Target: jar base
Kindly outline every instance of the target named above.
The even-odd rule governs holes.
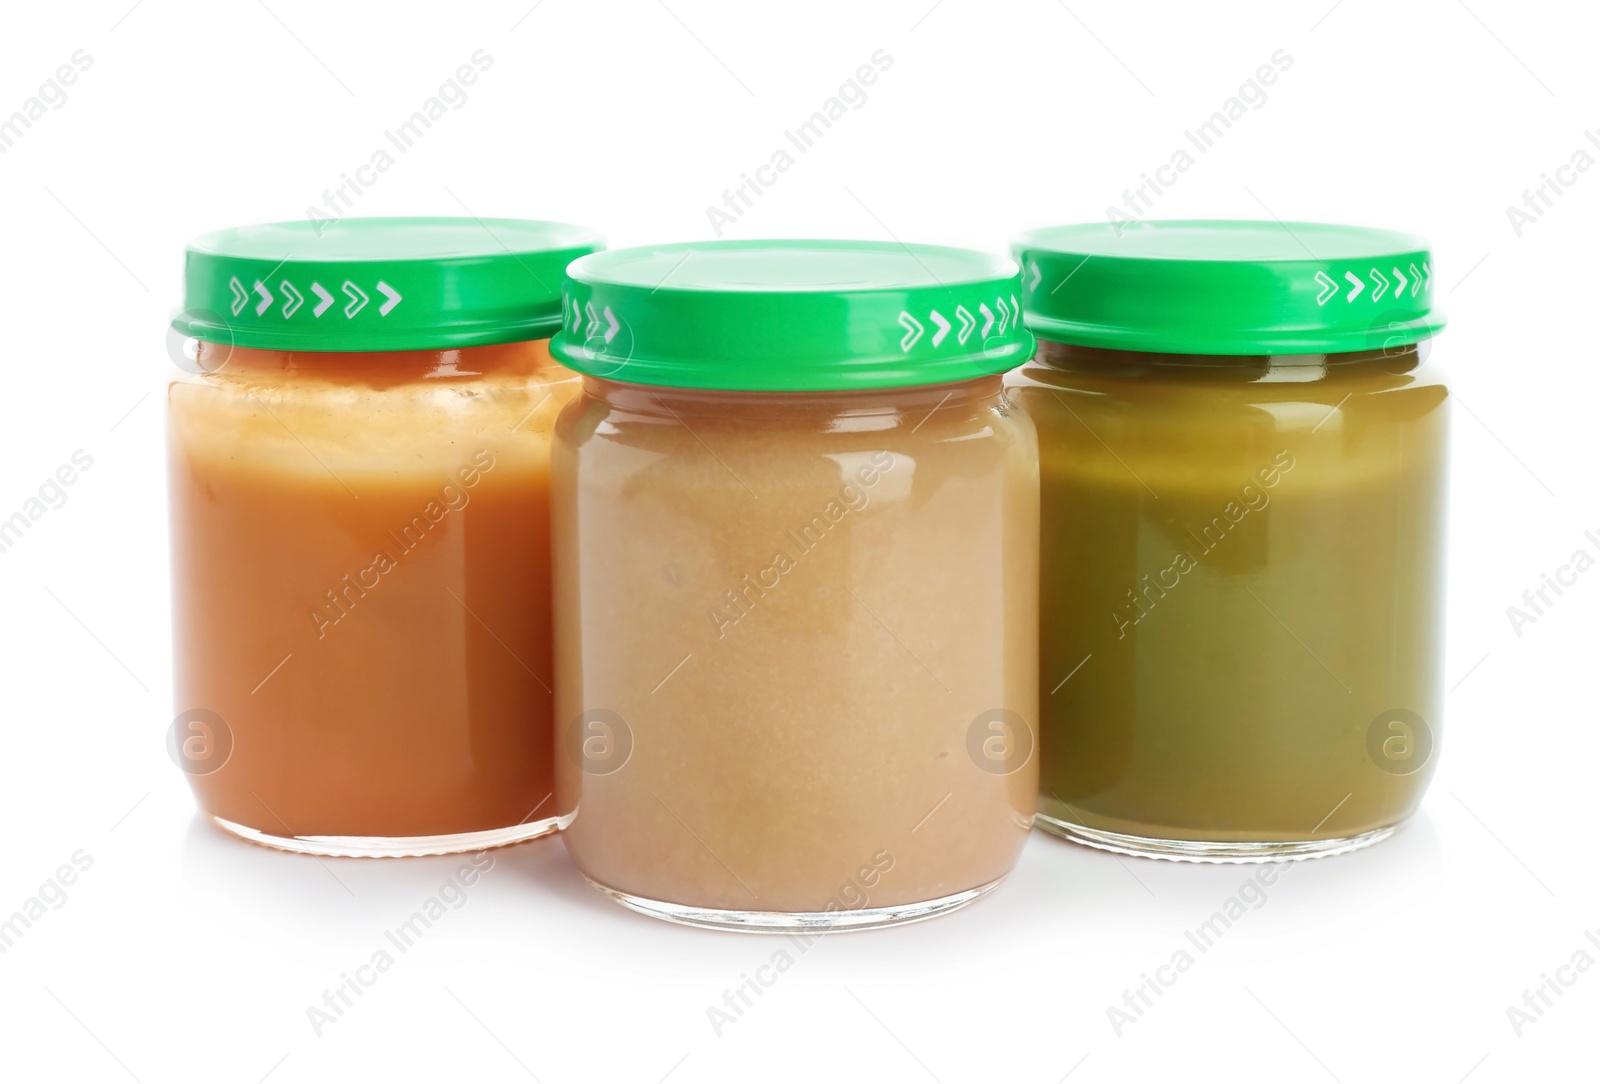
[[[586,876],[592,886],[621,905],[644,915],[683,925],[716,930],[771,934],[789,934],[809,930],[826,933],[873,929],[907,924],[935,917],[962,908],[990,892],[1003,881],[1003,877],[969,890],[928,901],[854,910],[807,912],[746,911],[696,907],[637,896],[607,887]]]
[[[1034,822],[1043,830],[1075,843],[1128,856],[1200,863],[1229,864],[1272,863],[1332,856],[1362,849],[1390,837],[1401,825],[1393,824],[1354,836],[1304,841],[1224,842],[1177,840],[1140,836],[1092,828],[1039,813]]]
[[[564,826],[563,818],[555,817],[499,829],[439,835],[395,837],[358,836],[314,836],[284,837],[276,836],[215,816],[209,816],[212,822],[229,833],[256,844],[287,852],[324,857],[378,858],[419,857],[481,851],[519,843],[546,835]]]

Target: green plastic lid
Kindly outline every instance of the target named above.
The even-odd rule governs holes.
[[[965,380],[1007,371],[1030,358],[1035,342],[1020,320],[1018,267],[1004,257],[954,248],[860,241],[764,240],[688,243],[602,252],[579,259],[568,268],[565,322],[551,344],[551,354],[581,373],[640,384],[707,389],[762,391],[840,390],[925,385]]]
[[[546,338],[561,324],[560,285],[566,264],[603,246],[599,236],[587,228],[561,223],[507,219],[445,218],[349,218],[330,223],[306,220],[233,228],[205,234],[186,248],[184,309],[172,320],[175,331],[199,340],[256,348],[337,352],[448,348]]]
[[[1026,325],[1044,339],[1077,345],[1146,352],[1243,355],[1344,352],[1381,349],[1414,343],[1440,332],[1446,321],[1436,308],[1431,253],[1423,238],[1385,230],[1315,223],[1197,220],[1083,224],[1043,228],[1023,234],[1012,248],[1022,266]]]

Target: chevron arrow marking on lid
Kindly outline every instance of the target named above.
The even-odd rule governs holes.
[[[608,346],[617,333],[620,329],[620,323],[615,316],[609,306],[603,309],[603,314],[607,324],[607,329],[604,335],[604,341]]]
[[[347,279],[342,285],[342,291],[351,299],[344,309],[344,314],[348,319],[354,317],[369,301],[368,295],[352,282]]]
[[[899,314],[898,323],[907,330],[900,342],[900,347],[903,353],[908,352],[911,347],[919,340],[923,333],[924,327],[917,319],[907,312],[903,311]]]
[[[1372,301],[1376,302],[1383,296],[1389,286],[1389,282],[1377,268],[1372,268],[1370,272],[1370,277],[1375,286],[1375,290],[1370,296]]]
[[[260,280],[256,280],[254,284],[256,295],[261,299],[254,311],[257,316],[262,315],[273,303],[275,299],[271,293]]]
[[[280,291],[286,301],[281,312],[286,320],[303,304],[303,296],[291,282],[284,280],[280,285]]]
[[[376,285],[377,290],[384,295],[386,299],[384,303],[380,305],[379,312],[380,316],[387,316],[403,299],[399,292],[385,282],[380,280]]]
[[[1395,279],[1394,297],[1398,298],[1403,295],[1408,281],[1401,271],[1397,268],[1391,268],[1391,273]]]
[[[1315,281],[1321,288],[1316,300],[1319,307],[1323,306],[1339,289],[1338,284],[1324,272],[1320,270],[1315,274]]]
[[[1415,263],[1408,264],[1408,269],[1411,273],[1412,279],[1411,296],[1415,297],[1421,286],[1421,278]]]
[[[1346,295],[1346,299],[1347,303],[1352,302],[1361,294],[1365,287],[1365,283],[1350,271],[1346,271],[1344,274],[1345,279],[1351,283],[1352,287]]]
[[[991,328],[994,324],[994,315],[986,304],[980,302],[979,311],[985,318],[985,322],[979,332],[980,336],[987,338]]]
[[[237,278],[233,277],[228,281],[234,297],[232,307],[232,315],[238,316],[249,299],[249,295]]]
[[[600,324],[600,319],[593,305],[592,301],[585,303],[584,310],[589,320],[585,326],[585,338],[592,338],[598,331]]]
[[[958,306],[955,311],[956,317],[960,324],[960,329],[958,333],[958,345],[964,345],[976,324],[976,320],[964,306]]]
[[[312,311],[315,318],[320,318],[333,302],[334,298],[328,291],[317,282],[313,282],[310,287],[314,295],[319,299]]]
[[[1009,322],[1011,314],[1006,307],[1005,298],[997,298],[996,307],[999,313],[999,320],[998,333],[1002,335],[1006,332]]]
[[[937,331],[932,336],[931,343],[934,347],[938,347],[949,332],[951,325],[937,310],[930,310],[929,317],[937,327]]]
[[[1038,289],[1039,284],[1042,279],[1042,273],[1037,261],[1032,261],[1032,281],[1029,288],[1034,290]]]

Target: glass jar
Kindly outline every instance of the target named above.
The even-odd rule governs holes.
[[[1012,395],[1038,426],[1042,468],[1040,826],[1070,839],[1122,853],[1193,860],[1262,861],[1344,852],[1384,838],[1415,811],[1434,769],[1440,734],[1448,392],[1426,360],[1429,337],[1444,325],[1433,304],[1430,252],[1421,240],[1384,231],[1296,223],[1158,222],[1050,228],[1025,235],[1015,248],[1024,265],[1026,319],[1041,341],[1038,357],[1012,378]]]
[[[597,254],[569,268],[567,322],[551,350],[586,378],[557,423],[552,471],[557,638],[558,810],[572,819],[562,838],[585,877],[618,902],[655,917],[716,928],[770,930],[887,925],[944,912],[985,894],[1013,867],[1030,827],[1037,779],[1033,735],[1037,690],[1037,462],[1033,429],[1006,401],[999,375],[1029,355],[1033,341],[1017,321],[1015,265],[961,250],[864,242],[765,242],[680,245]]]
[[[559,277],[566,262],[599,246],[589,230],[552,223],[463,219],[347,219],[330,228],[302,222],[224,230],[196,240],[186,252],[186,307],[173,323],[183,374],[170,385],[168,403],[177,716],[168,749],[189,777],[203,813],[232,833],[279,848],[322,855],[401,856],[483,849],[554,830],[548,479],[550,431],[561,406],[577,391],[577,376],[551,360],[545,341],[560,321]]]

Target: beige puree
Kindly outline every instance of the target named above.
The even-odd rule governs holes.
[[[1004,401],[998,377],[924,388],[822,393],[740,393],[651,388],[585,377],[584,392],[558,419],[552,462],[556,628],[557,802],[572,823],[562,836],[581,871],[603,886],[648,900],[735,911],[813,912],[888,907],[943,898],[993,883],[1012,868],[1030,827],[1036,787],[1038,481],[1033,427]]]

